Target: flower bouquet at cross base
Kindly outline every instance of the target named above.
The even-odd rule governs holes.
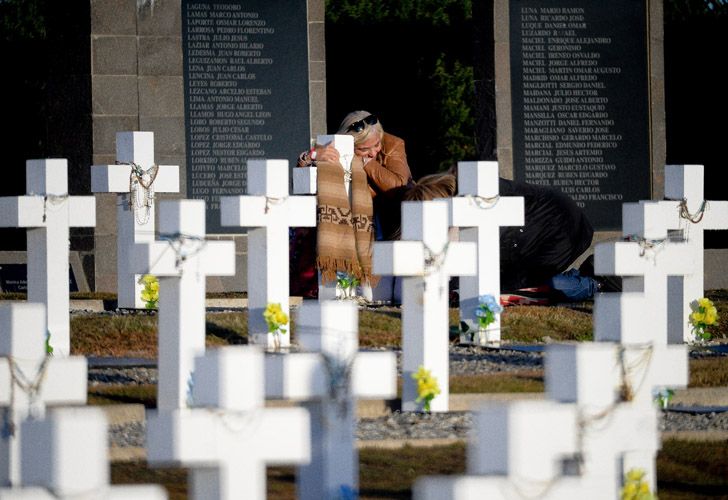
[[[484,344],[492,340],[488,338],[488,327],[496,321],[498,314],[502,313],[503,309],[498,299],[491,295],[485,295],[479,296],[479,303],[475,311],[475,318],[478,324],[478,332],[470,331],[466,323],[462,323],[465,336],[461,336],[461,342],[466,343],[471,342],[475,342],[479,344]]]
[[[624,484],[620,492],[620,500],[657,500],[657,496],[653,494],[650,490],[649,484],[644,480],[645,472],[641,469],[634,468],[629,470],[626,474]]]
[[[336,286],[341,292],[340,299],[352,299],[356,294],[356,288],[360,283],[359,279],[345,272],[337,271],[336,274]]]
[[[159,294],[159,281],[154,275],[146,274],[140,278],[139,283],[143,284],[144,288],[141,292],[141,298],[145,303],[145,307],[148,309],[154,309],[158,308]]]
[[[692,312],[689,317],[694,332],[698,340],[711,340],[711,335],[707,327],[718,325],[718,315],[716,307],[710,299],[704,297],[691,304]]]
[[[423,403],[423,409],[426,413],[430,411],[430,403],[435,397],[441,393],[436,377],[432,375],[430,370],[428,370],[423,366],[419,366],[418,371],[411,375],[412,379],[417,382],[417,389],[418,397],[416,398],[416,402]]]
[[[263,316],[267,324],[268,332],[273,334],[276,351],[280,348],[280,335],[286,334],[287,330],[283,326],[288,324],[289,320],[288,316],[282,309],[280,303],[269,303],[263,313]]]

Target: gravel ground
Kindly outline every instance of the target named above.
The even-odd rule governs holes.
[[[359,419],[357,437],[361,440],[466,438],[472,424],[472,416],[470,412],[426,413],[393,412],[389,415],[377,418]],[[506,349],[497,350],[474,347],[453,347],[451,351],[450,369],[452,374],[492,373],[528,369],[540,369],[543,365],[543,354],[538,352],[523,352]],[[728,412],[716,411],[712,412],[662,411],[660,415],[659,428],[664,431],[728,431]],[[133,368],[89,368],[89,385],[114,383],[139,384],[156,383],[157,370],[153,368],[137,367]],[[110,440],[114,446],[144,446],[144,426],[141,422],[127,425],[110,427]],[[719,354],[699,350],[691,353],[691,357],[705,357]]]

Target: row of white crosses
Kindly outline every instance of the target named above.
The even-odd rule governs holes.
[[[688,379],[687,346],[668,345],[667,292],[669,276],[688,276],[694,269],[686,242],[665,241],[673,213],[661,201],[623,204],[624,233],[633,241],[606,242],[596,245],[595,270],[597,274],[623,276],[623,292],[598,294],[595,303],[594,323],[595,342],[548,346],[546,354],[546,401],[536,402],[524,401],[484,406],[476,415],[472,442],[469,448],[467,476],[422,478],[415,484],[414,497],[420,499],[518,498],[524,496],[543,498],[616,498],[628,470],[638,468],[646,472],[645,479],[654,491],[656,485],[655,458],[660,445],[653,391],[667,387],[685,387]],[[664,242],[658,253],[648,245],[655,241]]]
[[[356,397],[392,398],[396,396],[396,359],[392,353],[369,353],[357,356],[357,308],[351,303],[328,302],[302,307],[298,323],[301,347],[312,352],[275,356],[266,362],[264,391],[263,352],[253,347],[228,347],[205,353],[204,279],[206,275],[232,274],[234,267],[232,242],[204,242],[204,202],[196,200],[167,201],[160,204],[160,229],[161,233],[186,235],[199,245],[181,255],[171,242],[155,242],[137,245],[133,254],[134,272],[160,275],[158,410],[148,415],[147,436],[148,460],[153,465],[183,465],[191,468],[191,497],[196,498],[265,498],[265,464],[308,464],[299,473],[299,488],[303,498],[322,498],[317,492],[333,492],[344,487],[356,492],[358,480],[357,459],[354,440]],[[264,396],[312,401],[306,405],[314,418],[303,408],[264,409]]]
[[[3,414],[0,440],[0,499],[56,499],[87,498],[159,500],[168,498],[163,489],[157,486],[109,486],[108,445],[108,433],[105,417],[99,409],[67,407],[85,405],[87,393],[87,363],[83,356],[55,357],[47,355],[45,346],[46,326],[45,304],[28,302],[0,304],[0,405]]]
[[[428,370],[438,381],[441,392],[430,404],[431,411],[449,411],[449,300],[448,283],[451,276],[460,275],[460,317],[472,331],[477,332],[474,341],[481,344],[500,341],[500,322],[499,318],[483,332],[478,332],[476,313],[481,295],[490,295],[497,301],[500,296],[500,264],[499,231],[501,226],[522,225],[524,221],[523,199],[519,197],[500,197],[498,189],[498,166],[496,162],[461,162],[458,166],[458,196],[445,200],[402,203],[402,240],[394,242],[377,242],[374,246],[373,270],[378,274],[402,276],[403,387],[402,410],[413,411],[422,409],[423,403],[418,401],[417,382],[411,377],[421,366]],[[460,228],[460,242],[449,242],[448,230],[450,226]]]
[[[160,277],[158,364],[159,368],[157,410],[147,416],[147,457],[151,465],[182,465],[190,468],[190,490],[192,498],[265,498],[265,463],[299,463],[309,458],[308,415],[303,409],[264,409],[262,352],[253,347],[228,347],[205,353],[205,278],[209,275],[234,275],[234,243],[230,241],[205,241],[205,205],[203,200],[174,200],[160,203],[160,232],[167,240],[137,245],[132,256],[133,272],[153,274]]]

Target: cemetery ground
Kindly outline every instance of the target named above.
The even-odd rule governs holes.
[[[360,498],[411,498],[411,485],[418,476],[440,474],[463,474],[466,466],[466,444],[463,440],[423,447],[406,445],[397,448],[363,447],[360,451]],[[723,434],[721,439],[689,439],[665,437],[657,461],[659,499],[728,498],[728,441]],[[107,311],[99,313],[75,312],[71,318],[71,353],[92,357],[137,358],[155,360],[157,353],[157,315],[152,310],[129,313]],[[508,307],[502,315],[502,347],[543,345],[550,342],[587,341],[592,339],[592,302],[550,307],[530,306]],[[518,367],[493,372],[450,375],[450,394],[537,393],[544,391],[543,365]],[[182,469],[149,468],[143,460],[112,462],[112,482],[117,484],[138,483],[158,483],[164,485],[173,500],[186,498],[186,471]],[[362,349],[376,348],[399,349],[401,337],[400,309],[381,307],[360,309],[360,345]],[[207,347],[247,343],[247,312],[244,308],[208,308],[207,319]],[[142,404],[148,408],[156,407],[156,386],[151,384],[93,384],[89,383],[89,405]],[[728,356],[708,354],[707,346],[691,347],[689,388],[728,388]],[[291,467],[268,467],[268,498],[295,498],[295,469]],[[728,346],[728,290],[713,290],[705,294],[715,302],[722,322],[712,330],[712,346]],[[115,296],[95,294],[72,294],[72,300],[95,299],[113,308]],[[450,321],[453,340],[459,319],[457,309],[450,309]],[[292,308],[291,336],[295,345],[297,308]],[[474,347],[470,351],[479,353],[498,352],[494,349]],[[3,294],[2,299],[23,299],[19,295]]]

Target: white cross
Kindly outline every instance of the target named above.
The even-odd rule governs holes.
[[[513,478],[498,476],[462,475],[456,476],[426,476],[418,478],[413,485],[413,500],[481,500],[485,498],[495,500],[509,500],[525,498],[536,498],[546,500],[582,500],[586,498],[614,498],[606,495],[600,496],[604,491],[608,491],[603,484],[597,483],[593,479],[576,476],[561,477],[552,483],[534,485],[513,480]]]
[[[266,495],[266,464],[278,465],[306,463],[310,458],[309,416],[303,408],[264,408],[263,352],[257,346],[228,346],[212,350],[196,358],[192,397],[194,401],[192,408],[151,412],[147,424],[147,449],[148,461],[153,464],[175,464],[190,467],[190,498],[202,500],[264,499]]]
[[[433,399],[430,406],[432,411],[448,411],[449,403],[449,300],[448,279],[454,275],[473,275],[476,270],[476,244],[469,242],[449,242],[448,237],[448,203],[442,199],[422,202],[402,202],[402,241],[375,242],[373,252],[373,270],[375,274],[403,276],[402,296],[403,368],[402,410],[407,411],[422,410],[423,404],[417,402],[417,382],[411,378],[421,365],[437,379],[441,393]]]
[[[670,202],[673,212],[672,224],[669,229],[681,229],[691,252],[691,258],[694,262],[694,271],[682,277],[670,278],[668,312],[669,316],[668,329],[668,338],[671,343],[689,342],[695,338],[689,319],[691,304],[704,296],[704,230],[728,230],[728,201],[706,201],[704,197],[704,165],[666,165],[665,170],[665,195],[667,199],[677,200],[677,204]],[[685,199],[684,206],[679,202]]]
[[[450,226],[459,227],[459,240],[477,243],[477,275],[460,277],[459,289],[460,319],[468,325],[470,331],[475,332],[473,339],[474,343],[481,344],[500,341],[500,315],[495,315],[495,321],[488,326],[485,332],[479,332],[476,314],[480,296],[490,295],[498,302],[500,298],[500,226],[520,226],[524,224],[524,197],[499,197],[498,162],[458,162],[458,196],[449,199],[450,211]]]
[[[630,345],[607,342],[554,345],[548,347],[545,369],[546,391],[548,399],[578,405],[583,422],[584,447],[590,449],[584,458],[587,465],[592,471],[605,469],[620,461],[626,464],[622,473],[635,466],[646,470],[647,479],[656,485],[655,456],[660,446],[654,392],[665,387],[686,387],[688,380],[688,365],[687,348],[683,345]]]
[[[626,399],[636,406],[655,406],[653,392],[657,388],[670,387],[686,387],[688,382],[688,361],[686,345],[636,344],[621,344],[610,342],[573,344],[556,344],[548,348],[545,365],[548,397],[561,402],[573,402],[589,408],[602,409]]]
[[[21,441],[25,441],[20,424],[27,419],[41,417],[45,412],[45,407],[72,404],[85,404],[87,393],[87,361],[83,356],[51,357],[46,354],[46,331],[45,306],[39,303],[21,302],[0,304],[0,406],[3,412],[0,446],[0,484],[19,485],[21,477],[20,455]]]
[[[206,241],[205,236],[205,200],[168,200],[160,203],[160,236],[166,241],[159,241],[137,244],[131,253],[130,268],[132,272],[142,274],[148,273],[159,277],[159,312],[158,329],[159,355],[158,406],[159,410],[185,408],[194,357],[205,352],[205,316],[206,276],[234,276],[235,264],[234,241]]]
[[[355,444],[357,398],[396,398],[396,356],[391,352],[358,352],[358,308],[353,302],[333,300],[303,305],[299,310],[296,326],[296,334],[304,353],[284,354],[270,354],[266,359],[266,397],[307,401],[305,405],[311,413],[312,462],[300,468],[297,477],[299,497],[305,499],[338,498],[342,490],[358,492],[358,455]]]
[[[155,193],[179,193],[179,166],[156,165],[154,158],[154,134],[150,132],[117,132],[116,137],[116,165],[95,165],[91,167],[91,190],[95,193],[117,193],[117,284],[118,306],[122,308],[144,308],[144,302],[141,298],[142,285],[139,279],[129,268],[128,254],[135,243],[149,242],[154,241],[155,223]],[[140,171],[135,171],[132,164],[138,167]]]
[[[27,160],[26,165],[26,196],[0,198],[0,227],[16,227],[27,228],[27,246],[28,302],[43,302],[47,308],[47,328],[51,335],[50,342],[57,357],[70,355],[69,280],[69,227],[93,227],[95,223],[95,199],[91,196],[68,196],[68,185],[67,161],[63,159],[43,160]]]
[[[248,228],[247,258],[248,270],[248,335],[252,342],[269,347],[288,347],[290,343],[290,334],[276,334],[269,332],[262,314],[269,303],[279,303],[284,313],[289,314],[289,227],[316,226],[316,199],[312,196],[289,196],[289,169],[287,160],[249,160],[247,168],[247,182],[248,196],[230,196],[220,197],[221,225]]]
[[[636,237],[640,241],[624,241],[600,243],[595,246],[595,275],[622,275],[622,293],[601,293],[596,296],[594,309],[595,341],[615,341],[627,344],[639,343],[666,344],[668,340],[668,279],[672,276],[683,276],[693,272],[694,264],[688,244],[683,241],[668,240],[668,222],[671,218],[670,206],[662,202],[642,201],[638,203],[623,203],[623,235]]]
[[[82,408],[57,408],[50,411],[46,418],[38,420],[29,420],[23,423],[22,434],[33,437],[22,442],[22,488],[0,489],[0,498],[17,500],[40,499],[56,499],[71,500],[81,498],[91,498],[121,500],[163,500],[167,498],[166,492],[160,485],[135,485],[113,486],[109,485],[108,440],[108,428],[105,414],[98,408],[86,407]]]
[[[413,486],[413,498],[417,500],[440,500],[537,498],[552,499],[615,498],[616,492],[614,486],[592,475],[563,476],[562,463],[573,462],[580,448],[577,433],[577,413],[573,405],[564,405],[549,401],[514,401],[486,405],[473,413],[473,428],[468,448],[467,475],[420,477]],[[607,492],[602,496],[595,496],[603,491],[615,493],[610,497]]]

